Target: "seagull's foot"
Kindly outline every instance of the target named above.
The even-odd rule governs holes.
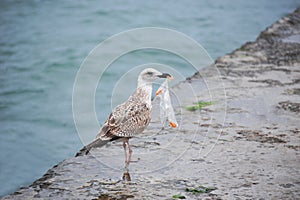
[[[137,160],[130,160],[129,163],[136,163],[141,160],[139,159],[141,158],[137,158]]]
[[[131,160],[133,159],[127,160],[125,160],[125,169],[127,169],[128,168],[130,163],[136,163],[141,160],[139,159],[141,158],[137,158],[137,160]]]

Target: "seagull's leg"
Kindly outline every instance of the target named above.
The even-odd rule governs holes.
[[[124,170],[127,171],[128,171],[128,169],[130,162],[136,162],[138,161],[133,161],[131,160],[132,154],[133,152],[129,143],[129,138],[124,138],[123,141],[123,146],[125,154],[125,166]],[[127,155],[126,146],[128,147],[128,153]]]
[[[129,172],[129,168],[128,170],[129,163],[126,149],[126,145],[129,145],[128,140],[126,137],[123,141],[123,146],[125,154],[125,164],[124,171],[122,179],[125,181],[131,181],[131,178]],[[129,146],[128,147],[129,149]]]
[[[129,143],[129,139],[127,139],[126,143],[127,141],[127,144],[129,153],[128,157],[128,161],[127,159],[128,162],[128,166],[131,161],[131,157],[133,152]]]
[[[125,155],[125,163],[127,161],[127,157],[126,144],[125,139],[123,142],[124,153]]]
[[[129,163],[127,159],[128,157],[127,158],[126,144],[126,139],[123,140],[123,145],[125,156],[125,168],[126,170],[128,166],[128,162]]]

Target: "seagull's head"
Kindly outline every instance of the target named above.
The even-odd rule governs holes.
[[[152,82],[159,78],[165,78],[172,79],[172,76],[170,74],[166,73],[162,73],[155,69],[151,68],[147,68],[143,70],[140,74],[138,80],[141,83],[154,83]]]

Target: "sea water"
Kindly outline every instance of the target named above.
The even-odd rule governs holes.
[[[29,184],[44,174],[47,170],[60,161],[74,155],[83,145],[76,131],[72,114],[72,92],[76,74],[82,62],[92,49],[102,41],[111,36],[130,29],[144,27],[160,27],[172,29],[179,31],[194,39],[202,45],[214,59],[232,51],[247,41],[253,41],[261,31],[281,17],[293,11],[299,4],[298,0],[281,1],[257,0],[249,1],[231,0],[213,1],[209,0],[201,1],[133,1],[42,1],[36,0],[20,1],[1,0],[0,5],[0,152],[0,196],[13,192],[18,188]],[[97,89],[95,106],[100,125],[104,122],[112,108],[111,99],[113,87],[120,77],[132,67],[145,63],[153,62],[162,63],[179,68],[185,76],[191,76],[196,71],[174,55],[163,52],[147,50],[120,58],[102,77],[102,87]],[[135,86],[134,78],[127,83],[129,89],[117,96],[120,102],[128,98]],[[98,133],[90,133],[93,138]]]

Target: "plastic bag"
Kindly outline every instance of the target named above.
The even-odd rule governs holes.
[[[159,88],[156,92],[156,97],[157,95],[160,99],[160,113],[161,123],[164,125],[167,121],[172,128],[176,128],[178,125],[176,120],[174,111],[172,106],[170,97],[169,92],[168,83],[168,79],[166,79]]]

